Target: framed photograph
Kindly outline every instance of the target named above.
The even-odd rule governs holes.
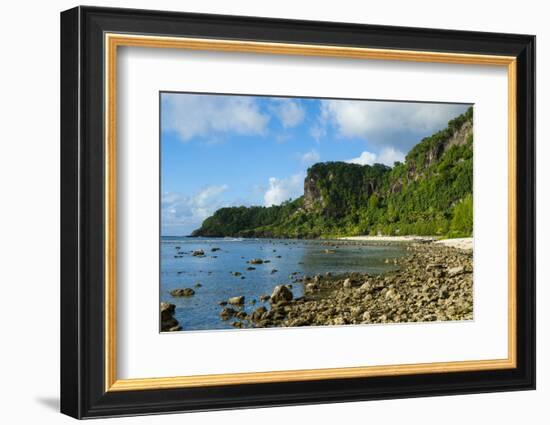
[[[80,418],[535,389],[535,74],[535,36],[121,9],[78,7],[61,13],[61,191],[62,195],[61,360],[61,412]]]

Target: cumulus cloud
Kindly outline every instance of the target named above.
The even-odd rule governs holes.
[[[348,138],[364,138],[374,142],[382,136],[401,132],[426,133],[434,132],[445,127],[449,120],[462,113],[467,109],[468,105],[448,104],[420,103],[361,101],[337,100],[322,100],[319,121],[323,125],[333,125],[341,137]]]
[[[403,162],[405,158],[405,154],[402,152],[392,147],[387,147],[382,150],[379,154],[372,153],[367,151],[363,151],[359,156],[346,161],[346,162],[351,163],[362,165],[372,165],[376,163],[384,164],[389,166],[393,166],[396,161]]]
[[[305,173],[302,172],[291,176],[290,177],[281,179],[273,177],[269,178],[269,185],[264,195],[264,205],[266,206],[279,205],[287,200],[296,198],[303,194],[303,185],[305,177]]]
[[[262,112],[254,98],[246,96],[210,95],[204,95],[169,93],[162,94],[162,130],[176,132],[183,141],[187,141],[196,136],[209,137],[216,137],[229,132],[246,135],[255,135],[264,133],[269,122],[269,115]]]
[[[219,208],[223,207],[223,201],[221,196],[228,188],[227,184],[217,186],[208,186],[191,196],[186,196],[180,193],[170,192],[163,194],[161,201],[162,227],[168,230],[175,228],[184,229],[188,232],[200,226],[203,220],[210,216]]]
[[[305,153],[301,154],[300,155],[300,159],[305,165],[310,164],[318,162],[320,159],[320,154],[314,149],[313,149]]]
[[[284,128],[289,128],[294,127],[301,123],[304,119],[305,115],[305,111],[302,107],[298,101],[291,99],[273,99],[271,109],[280,121]]]

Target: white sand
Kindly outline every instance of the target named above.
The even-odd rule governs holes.
[[[417,242],[430,241],[434,241],[438,238],[431,236],[419,236],[411,235],[409,236],[360,236],[344,237],[338,238],[344,240],[359,241],[370,242]]]
[[[464,250],[473,250],[473,238],[466,238],[444,239],[438,240],[438,238],[434,236],[419,236],[411,235],[409,236],[361,236],[343,237],[338,239],[344,240],[370,242],[433,242],[433,243]]]
[[[466,250],[473,250],[473,238],[458,238],[454,239],[445,239],[437,241],[435,243],[459,249]]]

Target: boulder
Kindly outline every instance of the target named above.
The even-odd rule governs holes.
[[[174,304],[162,302],[160,305],[160,309],[161,329],[162,332],[167,332],[178,331],[182,329],[177,320],[173,316],[175,312],[175,306]]]
[[[347,289],[352,288],[352,283],[350,278],[346,278],[343,282],[343,288]]]
[[[261,306],[254,310],[254,311],[251,315],[251,319],[254,321],[258,321],[262,319],[262,317],[267,311],[267,309],[263,306]]]
[[[262,259],[257,258],[249,260],[249,264],[262,264],[265,262]]]
[[[270,295],[264,294],[262,296],[261,294],[259,298],[260,302],[264,302],[269,301],[270,297]]]
[[[293,294],[291,290],[285,285],[277,285],[274,289],[272,294],[271,295],[270,300],[272,304],[285,303],[291,301],[293,298]]]
[[[236,305],[243,305],[245,300],[245,297],[241,295],[242,296],[238,296],[232,297],[227,300],[229,304]]]
[[[191,288],[178,288],[180,289],[175,289],[171,291],[170,290],[170,295],[174,297],[189,297],[194,295],[195,291]]]
[[[232,309],[234,308],[226,307],[220,312],[220,316],[222,319],[223,320],[228,320],[236,314],[236,310]]]

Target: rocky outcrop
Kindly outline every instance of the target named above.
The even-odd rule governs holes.
[[[357,324],[417,322],[459,320],[471,320],[473,316],[473,277],[472,252],[430,244],[413,244],[408,247],[409,254],[397,261],[399,270],[373,276],[367,274],[353,273],[337,276],[317,276],[305,279],[306,283],[304,297],[293,299],[286,295],[288,288],[283,285],[276,286],[273,295],[283,303],[271,303],[271,310],[258,309],[248,317],[251,325],[257,327],[338,325]]]
[[[174,304],[162,302],[160,305],[160,312],[161,332],[168,332],[179,331],[182,329],[177,320],[173,317],[175,313],[175,306]]]

